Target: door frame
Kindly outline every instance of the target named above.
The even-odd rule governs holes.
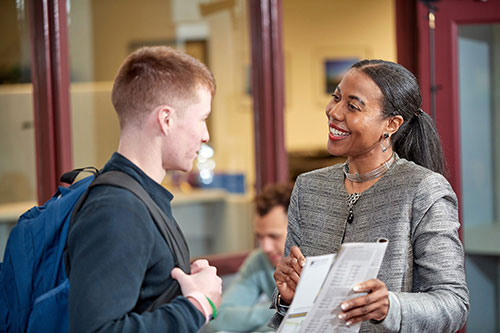
[[[448,178],[461,203],[462,186],[461,181],[460,125],[459,106],[458,59],[457,53],[458,43],[458,26],[462,24],[484,24],[496,22],[500,22],[500,1],[483,2],[470,0],[443,0],[432,3],[435,8],[435,42],[436,116],[435,122],[443,144],[444,153],[447,161],[449,172]],[[430,114],[431,93],[430,70],[428,8],[420,0],[417,5],[418,49],[417,55],[418,63],[418,77],[423,99],[423,109]]]

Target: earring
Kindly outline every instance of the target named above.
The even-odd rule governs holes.
[[[388,133],[384,133],[383,135],[383,139],[380,144],[382,151],[382,152],[386,152],[389,147],[390,144],[389,139],[389,135]],[[384,145],[384,142],[386,142],[386,145]]]

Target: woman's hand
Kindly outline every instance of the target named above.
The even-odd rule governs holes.
[[[285,304],[290,304],[293,299],[298,282],[300,278],[301,270],[305,263],[305,259],[298,247],[293,246],[288,257],[282,258],[276,269],[274,276],[279,293],[281,298]]]
[[[373,320],[382,321],[387,315],[389,308],[389,304],[388,291],[385,283],[377,279],[371,279],[353,287],[354,292],[359,293],[366,291],[367,295],[358,297],[347,301],[342,302],[340,306],[343,311],[339,314],[339,318],[347,322],[345,323],[349,326],[358,322],[373,319]]]

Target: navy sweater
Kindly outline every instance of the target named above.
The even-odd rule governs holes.
[[[141,314],[166,288],[173,280],[170,275],[174,265],[172,254],[153,221],[145,205],[133,194],[125,189],[109,186],[99,186],[92,189],[84,205],[76,217],[75,224],[69,233],[70,279],[69,311],[71,332],[92,332],[97,331],[118,332],[196,332],[204,323],[204,316],[185,297],[181,296],[153,311]],[[173,198],[172,194],[148,176],[128,159],[115,152],[102,171],[118,170],[126,172],[139,182],[165,214],[172,216],[170,202]]]

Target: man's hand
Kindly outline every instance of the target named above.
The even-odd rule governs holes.
[[[222,284],[222,280],[216,273],[216,269],[214,266],[210,266],[207,260],[196,260],[191,266],[191,275],[187,274],[179,268],[174,268],[171,273],[172,278],[178,281],[181,287],[182,294],[187,295],[194,292],[200,292],[211,300],[218,309],[221,303]]]
[[[353,290],[358,293],[365,292],[367,295],[359,297],[346,301],[342,302],[340,306],[343,311],[339,314],[339,318],[345,321],[348,326],[358,322],[373,319],[379,321],[383,320],[387,315],[389,308],[389,302],[388,291],[385,283],[378,279],[372,279],[354,286]]]
[[[190,265],[191,274],[199,273],[198,272],[202,269],[210,266],[208,261],[205,259],[199,259],[195,261]]]
[[[305,259],[298,247],[295,246],[291,248],[289,256],[281,259],[280,263],[278,265],[274,274],[274,278],[282,300],[287,304],[290,304],[293,299],[298,282],[299,281],[302,268],[305,264]]]

